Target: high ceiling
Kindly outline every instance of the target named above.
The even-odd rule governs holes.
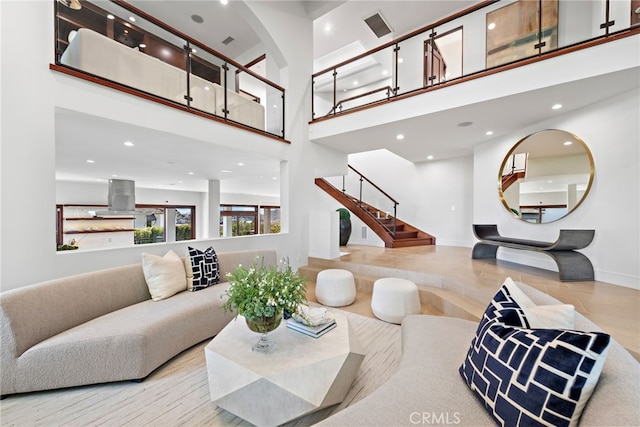
[[[133,179],[139,187],[180,190],[207,191],[207,178],[221,180],[221,192],[250,193],[272,196],[279,194],[279,161],[205,143],[134,126],[59,109],[56,113],[56,179],[91,182],[104,181],[116,175],[122,179]],[[314,19],[314,58],[326,58],[346,45],[357,42],[367,50],[384,42],[476,2],[467,0],[451,1],[434,0],[416,1],[318,1],[300,0],[309,17]],[[238,2],[234,0],[225,5],[213,0],[130,0],[132,5],[234,59],[249,50],[260,50],[260,40],[238,11]],[[394,32],[379,40],[362,20],[376,12],[382,14]],[[102,0],[96,0],[97,5],[114,13],[124,13],[118,5]],[[201,159],[218,159],[214,161],[197,162],[188,154],[195,151],[184,147],[197,147]],[[126,140],[136,143],[133,147],[122,146]],[[221,42],[230,36],[235,40],[226,45]],[[194,14],[202,18],[202,24],[194,21]],[[87,164],[88,159],[96,162]],[[245,167],[237,165],[244,162]]]
[[[184,146],[196,147],[204,153],[213,148],[200,141],[188,140],[176,135],[162,135],[155,131],[127,126],[100,119],[60,111],[57,115],[57,178],[86,181],[108,178],[112,174],[125,174],[140,186],[200,191],[207,191],[206,177],[220,179],[222,192],[279,194],[278,161],[228,149],[216,148],[216,158],[221,159],[221,152],[229,162],[193,162]],[[435,113],[329,137],[319,142],[335,149],[351,153],[391,147],[396,134],[402,132],[406,137],[402,145],[395,145],[393,151],[410,161],[421,161],[434,154],[440,158],[471,154],[481,128],[491,115],[501,117],[501,133],[505,134],[552,117],[548,105],[551,98],[570,99],[574,110],[622,92],[638,87],[637,70],[595,79],[586,79]],[[365,51],[478,2],[465,0],[449,1],[439,0],[406,1],[390,0],[316,1],[298,0],[314,22],[314,58],[318,64],[345,59],[345,45]],[[260,40],[238,11],[238,2],[231,0],[227,6],[216,0],[131,0],[133,5],[230,57],[235,58],[248,51],[260,51]],[[378,39],[363,21],[374,13],[380,13],[393,32]],[[113,147],[132,137],[126,135],[135,135],[136,143],[135,149],[152,156],[153,163],[147,157],[114,154],[123,152]],[[91,157],[102,156],[110,161],[90,172],[83,161]],[[465,121],[473,121],[475,126],[461,127],[457,125]],[[226,46],[221,42],[229,36],[235,40]],[[201,16],[203,22],[199,24],[194,21],[193,15]],[[251,167],[238,167],[238,162],[251,163]],[[522,108],[514,110],[513,105],[526,106],[526,115]],[[167,158],[178,166],[168,165]],[[430,134],[428,141],[420,136]],[[446,147],[438,142],[447,140]],[[192,176],[178,175],[193,172]]]

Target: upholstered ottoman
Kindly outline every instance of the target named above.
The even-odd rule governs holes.
[[[353,274],[349,271],[341,269],[327,269],[319,272],[317,276],[315,292],[317,301],[324,305],[334,307],[338,307],[350,305],[354,302],[356,295],[355,283]]]
[[[417,286],[411,281],[399,278],[382,278],[374,281],[373,293],[371,301],[372,312],[377,318],[390,323],[400,324],[405,316],[412,314],[419,314],[421,310]]]

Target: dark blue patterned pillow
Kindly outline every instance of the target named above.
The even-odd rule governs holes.
[[[515,326],[530,327],[522,308],[511,293],[505,283],[497,292],[493,297],[485,311],[482,317],[478,328],[478,332],[483,329],[485,324],[490,321],[499,318],[501,322],[511,326]]]
[[[465,381],[483,403],[489,414],[502,426],[575,426],[598,381],[607,353],[610,337],[605,333],[549,329],[531,329],[509,326],[499,321],[500,312],[496,318],[486,322],[474,341],[459,371]]]
[[[220,282],[220,272],[218,259],[214,249],[210,247],[203,251],[188,246],[189,255],[193,277],[193,284],[189,289],[192,291],[197,291],[203,289]]]

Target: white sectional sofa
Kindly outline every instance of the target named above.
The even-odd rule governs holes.
[[[141,263],[57,279],[0,293],[0,392],[2,396],[18,393],[116,381],[144,379],[155,369],[182,351],[217,334],[235,315],[223,310],[224,294],[228,287],[223,277],[239,264],[249,265],[258,257],[263,258],[266,265],[277,265],[276,252],[269,250],[217,253],[220,269],[221,283],[193,292],[187,290],[160,301],[152,301]]]
[[[60,63],[152,94],[186,105],[184,97],[187,93],[187,75],[185,70],[173,66],[138,50],[125,45],[87,28],[80,28],[61,57]],[[264,106],[243,94],[228,90],[216,83],[208,81],[192,74],[190,78],[190,84],[192,101],[190,106],[224,118],[225,92],[227,97],[228,118],[235,121],[261,130],[265,130],[265,111]]]
[[[384,426],[449,425],[472,426],[496,426],[495,421],[488,415],[480,401],[468,387],[458,371],[466,355],[479,323],[455,318],[424,315],[412,315],[405,318],[402,324],[402,348],[403,354],[399,369],[385,384],[362,400],[322,421],[316,426]],[[640,363],[618,343],[612,339],[604,367],[595,390],[587,404],[580,420],[581,426],[640,426]],[[561,304],[557,300],[526,285],[519,286],[535,304]],[[575,313],[575,329],[583,331],[602,331],[597,326],[579,313]]]

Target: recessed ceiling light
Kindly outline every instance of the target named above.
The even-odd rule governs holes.
[[[396,137],[397,140],[402,140],[404,139],[404,135],[402,134],[398,134]]]
[[[473,124],[474,123],[470,121],[467,121],[459,123],[458,122],[457,126],[462,127],[467,127]]]
[[[237,165],[240,166],[244,166],[244,163],[240,162],[238,162]]]
[[[562,104],[554,104],[552,107],[553,110],[561,109],[563,107]]]
[[[221,170],[222,173],[232,173],[232,171],[230,170]]]
[[[427,160],[431,160],[435,157],[432,155],[428,155],[427,158]]]
[[[326,32],[330,32],[332,28],[332,25],[330,23],[326,23],[324,27],[324,31]]]
[[[553,183],[553,181],[552,180],[548,180],[547,183]]]
[[[224,5],[227,5],[228,4],[228,0],[220,0],[220,3]]]
[[[112,174],[111,177],[114,178],[118,177],[118,175],[116,174]]]
[[[195,54],[197,52],[195,48],[193,48],[192,47],[191,52]]]
[[[382,75],[388,75],[388,69],[387,71],[386,69],[382,71]]]
[[[205,86],[205,88],[204,89],[208,91],[210,90],[209,86]]]
[[[141,48],[146,48],[146,44],[142,43],[140,43],[139,46]]]
[[[273,178],[272,176],[272,180],[277,180],[278,178],[274,176]]]
[[[134,22],[136,21],[135,17],[131,16],[129,17],[129,21]]]
[[[489,136],[493,135],[493,131],[488,131],[487,130],[486,135]]]
[[[111,14],[109,14],[108,13],[107,18],[111,20],[115,19],[115,16]]]
[[[398,58],[398,63],[403,63],[403,58]]]
[[[563,145],[568,146],[572,145],[572,142],[571,141],[567,141],[563,143]]]
[[[86,163],[95,163],[95,161],[90,159],[88,159],[87,158]]]
[[[135,144],[130,141],[125,141],[123,145],[128,146],[126,147],[130,147],[135,146],[133,145]]]
[[[496,25],[496,24],[492,22],[493,23],[489,23],[487,28],[490,30],[491,30],[495,29]]]
[[[188,175],[194,175],[194,172],[188,172]]]
[[[354,80],[353,83],[354,86],[358,85],[358,81],[356,80]]]

